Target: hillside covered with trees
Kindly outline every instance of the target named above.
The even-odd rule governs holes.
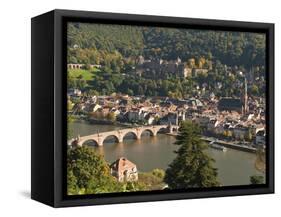
[[[87,63],[88,60],[93,64],[98,64],[103,61],[106,61],[105,55],[108,54],[126,57],[134,57],[142,55],[146,58],[156,57],[170,60],[179,57],[186,60],[191,58],[204,56],[209,59],[219,59],[223,64],[232,65],[242,65],[249,68],[249,63],[256,65],[264,65],[265,56],[265,35],[263,34],[217,31],[181,29],[175,28],[139,27],[134,26],[114,25],[93,24],[79,23],[70,23],[68,27],[69,62],[74,62]]]
[[[100,95],[109,95],[113,93],[121,93],[131,95],[162,96],[169,96],[175,98],[183,98],[193,96],[198,92],[196,88],[203,88],[207,91],[213,92],[217,96],[240,96],[242,90],[239,86],[245,79],[238,74],[226,74],[225,66],[231,67],[246,73],[253,67],[255,70],[254,78],[264,77],[265,71],[265,34],[233,32],[168,28],[99,24],[75,23],[68,23],[68,63],[77,64],[83,64],[85,67],[81,71],[69,69],[68,78],[68,84],[69,88],[79,88],[91,94]],[[179,56],[182,62],[189,64],[191,63],[199,68],[210,62],[214,63],[212,69],[207,73],[202,73],[188,79],[184,79],[174,76],[158,79],[141,77],[136,74],[136,68],[141,55],[147,60],[161,59],[167,61],[176,60]],[[263,80],[259,80],[256,84],[249,86],[249,94],[257,96],[264,93],[265,87]],[[90,68],[91,64],[99,66],[98,68]],[[232,85],[236,85],[234,89]]]

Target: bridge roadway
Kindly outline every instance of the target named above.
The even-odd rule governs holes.
[[[178,126],[174,125],[153,125],[151,126],[144,126],[132,128],[122,129],[111,131],[99,133],[97,133],[90,135],[80,137],[80,136],[73,140],[72,145],[74,141],[78,146],[82,146],[85,142],[91,141],[95,142],[99,146],[103,146],[103,143],[105,139],[111,136],[115,137],[118,142],[119,143],[123,142],[124,137],[128,134],[130,133],[134,135],[136,139],[141,139],[141,136],[144,131],[149,131],[152,136],[156,136],[159,131],[163,130],[167,133],[171,133],[178,130]]]

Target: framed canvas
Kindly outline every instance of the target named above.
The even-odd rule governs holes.
[[[196,198],[274,193],[274,24],[137,15],[61,10],[55,10],[45,14],[32,18],[32,186],[31,197],[35,200],[56,207]]]

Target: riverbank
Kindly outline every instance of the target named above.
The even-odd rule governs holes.
[[[266,159],[265,152],[261,150],[258,150],[257,153],[257,155],[255,163],[255,168],[259,171],[263,173],[265,173],[266,169]]]
[[[202,140],[204,140],[208,142],[215,142],[215,143],[223,146],[229,148],[235,149],[241,151],[243,151],[251,153],[256,153],[257,149],[253,147],[246,146],[237,144],[230,142],[225,141],[212,138],[206,137],[202,137]]]
[[[203,140],[207,142],[215,142],[217,144],[224,146],[224,147],[233,149],[246,152],[252,153],[256,153],[257,151],[257,149],[253,147],[246,146],[237,144],[230,142],[225,141],[216,139],[216,138],[202,136],[202,140]],[[176,137],[178,135],[175,133],[167,133],[167,135]]]

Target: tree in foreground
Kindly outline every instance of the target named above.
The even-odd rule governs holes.
[[[214,159],[213,159],[207,155],[206,150],[209,146],[201,140],[201,132],[200,127],[196,124],[194,124],[190,121],[186,121],[181,123],[175,144],[179,146],[179,149],[174,152],[178,155],[174,160],[169,166],[165,174],[164,181],[168,184],[170,189],[182,189],[198,187],[210,187],[219,186],[219,183],[217,179],[217,169],[213,167]]]
[[[122,186],[110,173],[110,169],[108,165],[102,156],[89,147],[83,146],[69,149],[67,155],[67,180],[68,194],[93,194],[98,193],[119,192],[124,190]]]
[[[264,177],[262,176],[256,175],[252,175],[254,176],[250,176],[250,180],[251,184],[264,184]]]

